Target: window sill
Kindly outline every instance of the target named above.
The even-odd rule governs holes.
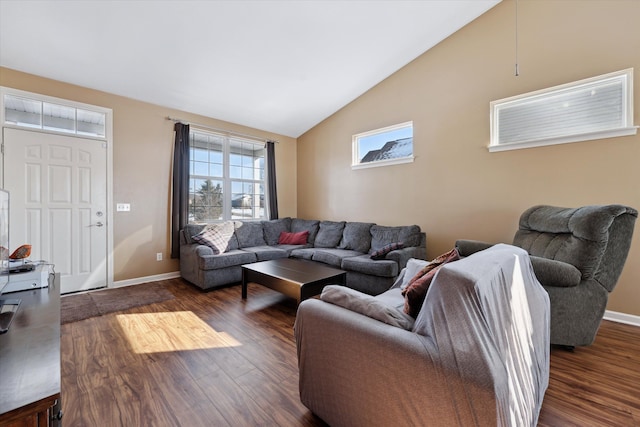
[[[363,169],[377,167],[387,166],[400,164],[409,163],[413,162],[415,158],[414,156],[408,156],[410,157],[405,157],[386,160],[382,160],[371,162],[357,164],[351,165],[352,170]]]
[[[502,144],[495,144],[489,145],[488,150],[491,152],[495,152],[522,149],[561,144],[585,141],[633,135],[637,134],[638,125],[632,127],[628,127],[604,131],[561,137],[540,140],[526,141],[514,143]]]

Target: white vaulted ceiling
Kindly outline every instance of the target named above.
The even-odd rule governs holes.
[[[72,1],[68,0],[44,1],[0,0],[0,65],[9,68],[164,106],[293,137],[297,137],[495,5],[500,0],[332,1],[257,0],[253,1],[126,1],[104,0]]]

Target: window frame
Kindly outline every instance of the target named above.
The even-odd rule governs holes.
[[[490,143],[487,149],[492,152],[536,147],[609,138],[632,135],[637,134],[637,126],[633,126],[633,68],[622,70],[573,82],[494,101],[490,102]],[[541,102],[572,93],[578,94],[582,90],[600,84],[615,83],[620,81],[622,88],[622,98],[620,104],[622,125],[613,127],[608,127],[597,130],[580,133],[568,133],[561,135],[543,138],[511,142],[500,142],[500,114],[502,110],[520,106],[535,102]]]
[[[266,148],[264,142],[253,140],[249,138],[193,127],[190,128],[189,145],[190,156],[189,163],[189,184],[188,223],[195,224],[218,222],[230,220],[258,221],[267,219],[266,168]],[[191,203],[198,191],[197,184],[198,180],[201,181],[200,185],[209,180],[216,184],[221,184],[221,212],[218,218],[202,218],[198,219],[195,210],[199,205]],[[246,167],[231,164],[231,157],[237,154],[243,157],[249,157],[242,153],[244,143],[253,147],[252,163],[261,162],[260,166]],[[234,191],[235,185],[249,185],[252,189],[253,194],[250,198],[250,205],[246,207],[233,207],[235,196],[243,197],[246,193],[243,189],[240,193]],[[212,150],[208,144],[212,143],[211,139],[218,139],[221,148],[220,152],[222,156],[221,164],[212,161],[210,152],[218,150]],[[196,163],[207,163],[208,172],[206,175],[193,173],[196,167]],[[207,161],[196,160],[193,155],[196,149],[207,150]],[[199,134],[207,137],[206,146],[197,148],[194,134]],[[234,213],[234,209],[251,210],[251,216],[240,216]],[[222,175],[213,175],[211,165],[221,166]],[[232,168],[241,167],[240,177],[233,177]],[[248,177],[243,176],[244,169],[250,170],[254,176]],[[235,153],[233,147],[239,144],[239,149]],[[257,196],[259,200],[257,204],[252,202]],[[261,151],[262,156],[256,156],[255,153]],[[257,172],[260,178],[254,177]],[[208,205],[201,205],[206,209]]]
[[[413,154],[413,121],[408,121],[402,123],[352,135],[352,162],[351,166],[352,170],[375,167],[394,165],[413,162],[415,158]],[[385,139],[384,135],[389,135],[389,138],[395,132],[403,130],[404,129],[411,129],[411,154],[407,156],[394,157],[390,159],[376,160],[366,162],[362,162],[362,160],[370,150],[361,157],[361,145],[367,138],[379,136]],[[393,139],[385,140],[385,143],[394,141]]]

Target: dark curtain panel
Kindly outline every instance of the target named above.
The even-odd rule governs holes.
[[[188,124],[176,123],[174,127],[175,133],[175,143],[173,161],[172,194],[171,245],[171,258],[179,258],[180,253],[179,246],[179,231],[187,224],[188,220],[189,176],[189,134],[190,128]]]
[[[272,140],[266,143],[266,150],[267,184],[267,188],[268,194],[267,198],[269,204],[268,209],[269,219],[278,219],[278,206],[277,199],[276,178],[275,155],[275,144]]]

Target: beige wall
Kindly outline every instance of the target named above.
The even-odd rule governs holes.
[[[113,109],[113,202],[131,203],[131,212],[114,212],[114,280],[125,280],[178,271],[178,261],[170,259],[170,188],[173,139],[173,122],[166,120],[167,116],[177,117],[196,123],[277,140],[276,153],[279,205],[280,216],[295,216],[297,200],[296,179],[296,143],[295,139],[158,106],[114,95],[43,78],[0,67],[0,86],[8,87]],[[156,261],[156,252],[162,252],[164,261]]]
[[[621,203],[640,209],[640,135],[610,139],[496,153],[488,153],[490,101],[627,68],[635,68],[635,125],[640,123],[640,2],[631,0],[545,1],[519,1],[519,77],[514,77],[514,1],[506,0],[302,136],[298,140],[298,216],[310,218],[359,220],[391,225],[417,223],[426,231],[428,256],[433,257],[451,248],[457,238],[510,242],[516,230],[520,212],[535,204],[549,204],[570,207],[591,204]],[[414,164],[351,171],[351,136],[357,133],[403,122],[414,121]],[[640,316],[640,233],[635,234],[629,257],[618,286],[611,297],[608,309]]]

